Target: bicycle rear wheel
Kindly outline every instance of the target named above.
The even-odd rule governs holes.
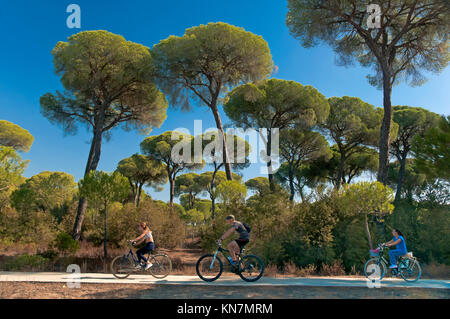
[[[421,267],[418,261],[417,260],[407,259],[403,259],[399,265],[398,272],[399,270],[400,275],[405,281],[410,282],[415,282],[421,277],[422,271]]]
[[[245,255],[241,260],[239,264],[239,276],[245,281],[250,282],[254,282],[260,279],[264,272],[264,264],[262,260],[258,256],[254,255]]]
[[[124,279],[128,277],[133,271],[134,263],[128,256],[129,255],[125,255],[123,256],[119,256],[115,257],[111,263],[110,268],[111,272],[116,278],[120,279]]]
[[[382,280],[386,273],[386,265],[381,261],[378,260],[380,259],[375,257],[368,260],[364,266],[364,273],[367,278],[371,280]]]
[[[158,254],[150,257],[150,261],[153,265],[149,268],[151,275],[158,279],[162,279],[168,276],[170,273],[172,269],[172,263],[170,257],[164,254]]]
[[[223,264],[220,258],[212,254],[208,254],[201,257],[198,261],[196,265],[196,271],[198,276],[203,280],[207,282],[212,282],[218,279],[221,275],[223,271]]]

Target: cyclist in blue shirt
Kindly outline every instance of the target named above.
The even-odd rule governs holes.
[[[384,244],[384,245],[388,247],[396,245],[396,249],[391,250],[389,251],[390,261],[391,265],[390,265],[389,269],[397,268],[397,264],[396,262],[398,257],[402,256],[407,254],[406,241],[402,233],[397,229],[393,229],[392,232],[393,236],[394,236],[392,240]]]

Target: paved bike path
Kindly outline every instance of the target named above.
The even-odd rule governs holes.
[[[339,277],[279,278],[274,278],[264,277],[254,283],[249,283],[245,282],[236,276],[224,276],[212,283],[208,283],[203,281],[196,276],[180,276],[172,275],[160,280],[156,279],[149,275],[132,275],[126,279],[117,279],[110,274],[98,273],[82,273],[79,278],[81,283],[126,284],[155,284],[178,285],[207,285],[230,286],[246,286],[250,285],[263,286],[267,285],[274,286],[291,286],[334,287],[367,287],[367,279],[360,277]],[[58,282],[65,283],[69,281],[73,281],[74,277],[69,273],[58,273],[38,272],[34,273],[16,272],[0,272],[0,281],[33,282]],[[401,279],[393,278],[386,278],[381,281],[381,287],[401,287],[450,289],[450,280],[434,280],[424,279],[414,283],[408,283]]]

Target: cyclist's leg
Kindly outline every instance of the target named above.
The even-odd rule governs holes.
[[[249,239],[237,239],[236,242],[238,244],[239,248],[238,254],[240,254],[241,253],[243,248],[249,243]]]
[[[395,249],[394,250],[390,250],[389,253],[391,267],[396,265],[397,258],[402,255],[400,251],[401,250]]]
[[[240,251],[240,246],[239,246],[237,241],[235,240],[236,241],[231,241],[227,246],[228,249],[230,253],[230,255],[234,262],[237,258],[237,255]]]
[[[154,249],[154,243],[152,242],[150,242],[146,244],[145,249],[146,247],[146,251],[145,253],[149,254],[149,257],[151,253]],[[146,259],[145,260],[145,261],[148,265],[150,262],[149,260],[150,258]]]
[[[136,254],[138,258],[138,262],[141,263],[142,261],[147,262],[147,260],[144,256],[144,255],[147,251],[146,247],[147,246],[143,247],[136,251]]]

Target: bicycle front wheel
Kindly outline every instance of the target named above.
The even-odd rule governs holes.
[[[203,280],[207,282],[212,282],[218,279],[221,275],[223,271],[223,264],[220,258],[212,254],[208,254],[201,257],[198,261],[196,265],[196,271],[198,276]]]
[[[172,269],[172,263],[170,257],[164,254],[159,254],[151,256],[150,261],[153,265],[149,269],[152,276],[158,279],[162,279],[168,276],[170,273]]]
[[[418,261],[417,260],[405,259],[400,264],[398,270],[401,276],[405,281],[410,282],[415,282],[421,277],[422,271],[421,267]]]
[[[133,271],[134,264],[127,255],[123,255],[125,256],[119,256],[115,257],[111,263],[110,268],[111,272],[116,278],[120,279],[124,279],[128,277]]]
[[[254,282],[260,279],[264,272],[264,264],[262,260],[258,256],[254,255],[245,255],[241,260],[239,264],[239,276],[245,281],[250,282]]]
[[[371,280],[382,280],[386,273],[386,266],[383,262],[378,259],[380,258],[372,258],[368,260],[364,266],[364,273],[367,278]]]

